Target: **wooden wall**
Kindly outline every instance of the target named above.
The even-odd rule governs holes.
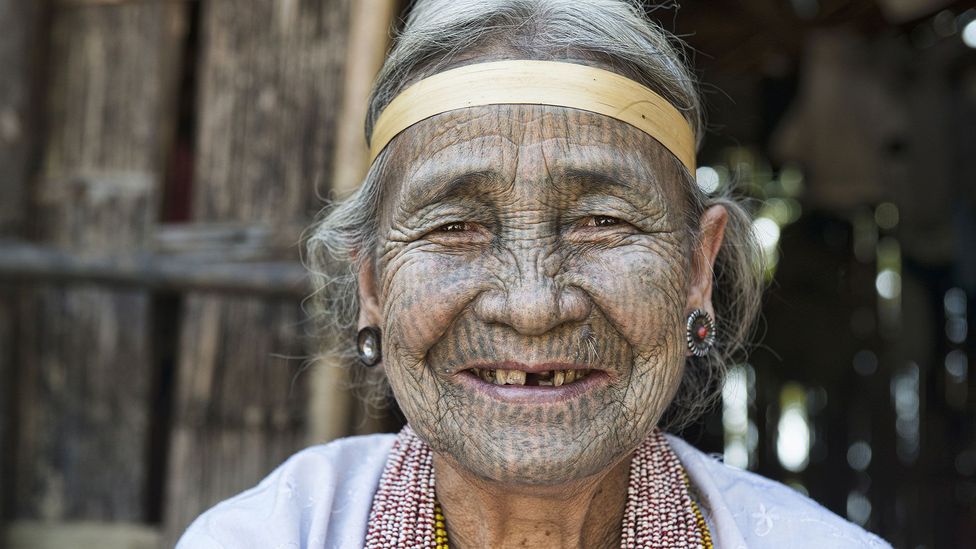
[[[299,447],[377,428],[344,387],[345,370],[314,359],[315,344],[301,305],[310,290],[298,253],[301,234],[328,195],[344,195],[360,181],[367,158],[362,131],[366,96],[405,0],[0,0],[0,548],[154,549],[171,546],[190,521],[207,507],[252,485]],[[783,233],[780,269],[766,311],[768,352],[753,354],[758,389],[752,408],[758,471],[772,478],[803,482],[812,495],[843,516],[851,492],[868,493],[875,510],[866,525],[904,546],[939,546],[938,540],[972,539],[975,502],[973,425],[976,375],[959,382],[948,379],[947,352],[976,356],[971,343],[946,343],[942,299],[958,283],[955,265],[923,261],[937,240],[913,224],[920,206],[941,201],[931,176],[956,165],[931,150],[969,158],[973,104],[961,83],[951,94],[922,90],[948,82],[932,58],[912,53],[883,59],[925,69],[925,76],[890,88],[917,104],[923,145],[908,147],[914,181],[927,181],[925,201],[910,193],[893,198],[904,216],[897,234],[905,260],[905,327],[899,335],[852,343],[848,307],[872,309],[877,264],[854,256],[849,249],[818,256],[817,237],[795,237],[823,216],[804,205],[804,218]],[[870,0],[824,0],[816,21],[794,17],[790,3],[763,0],[683,2],[680,19],[662,8],[653,15],[689,39],[706,80],[713,126],[700,161],[738,171],[742,158],[723,156],[730,145],[763,148],[795,92],[789,68],[798,64],[814,26],[848,26],[891,39],[916,36],[929,21],[889,26]],[[810,466],[801,476],[784,470],[775,458],[776,422],[782,385],[792,380],[826,393],[830,404],[812,416],[818,429]],[[898,456],[891,380],[908,358],[921,366],[922,447],[916,464]],[[847,447],[869,416],[874,452],[869,471],[854,471]],[[719,409],[686,435],[704,449],[721,451],[724,433]],[[855,290],[839,295],[832,287],[801,314],[814,271],[823,280],[846,279]],[[954,149],[931,137],[952,108],[959,112]],[[853,368],[851,352],[877,350],[878,373],[867,377]],[[920,336],[934,343],[923,358],[901,352]],[[959,62],[950,73],[968,83],[972,65]],[[896,156],[905,144],[894,140],[876,151]],[[927,277],[928,301],[918,299],[918,280]],[[945,206],[927,210],[949,227]],[[925,56],[941,52],[955,37],[945,38]]]
[[[200,54],[192,220],[205,223],[254,223],[277,231],[303,225],[319,205],[316,184],[326,185],[333,132],[340,91],[347,8],[344,2],[255,3],[250,10],[240,10],[237,1],[210,1],[203,6],[201,29],[204,37]],[[294,383],[310,351],[301,339],[302,311],[295,300],[270,301],[247,296],[220,296],[196,291],[186,296],[181,319],[181,343],[176,372],[176,399],[173,442],[167,486],[167,516],[176,517],[169,526],[178,530],[207,504],[225,494],[240,491],[303,445],[305,422],[305,383]]]
[[[352,433],[353,402],[339,385],[343,376],[316,373],[315,344],[301,303],[309,290],[298,255],[301,233],[336,187],[350,188],[361,175],[366,160],[362,121],[366,92],[381,62],[397,3],[391,0],[173,1],[79,0],[62,1],[0,0],[0,190],[0,499],[0,547],[171,547],[190,521],[211,505],[254,484],[301,446]]]

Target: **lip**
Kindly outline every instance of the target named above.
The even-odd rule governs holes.
[[[557,363],[549,363],[530,365],[513,362],[478,364],[457,373],[456,378],[459,384],[466,389],[506,403],[528,405],[547,405],[560,404],[578,397],[609,384],[611,378],[605,371],[593,369],[584,379],[560,387],[548,386],[498,385],[486,382],[470,371],[473,368],[515,370],[531,373],[538,373],[550,370],[576,370],[589,369],[586,365]]]

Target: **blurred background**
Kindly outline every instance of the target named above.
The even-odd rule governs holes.
[[[302,305],[310,290],[299,257],[301,235],[328,196],[343,196],[365,171],[364,105],[369,86],[408,3],[396,0],[0,0],[0,545],[18,548],[168,548],[193,518],[214,503],[251,486],[300,447],[352,434],[396,429],[402,420],[396,411],[368,414],[348,389],[345,371],[315,358],[316,341]],[[935,0],[691,0],[648,6],[650,15],[688,41],[708,105],[709,133],[699,161],[698,182],[709,193],[736,184],[756,214],[754,227],[769,261],[769,289],[757,345],[746,362],[732,366],[720,407],[682,435],[727,462],[787,483],[902,548],[976,547],[976,388],[970,368],[976,350],[969,321],[976,294],[976,12],[970,2]]]

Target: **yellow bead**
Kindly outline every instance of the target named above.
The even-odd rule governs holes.
[[[435,502],[434,510],[435,520],[435,545],[436,549],[449,549],[449,546],[446,529],[445,520],[439,503]]]

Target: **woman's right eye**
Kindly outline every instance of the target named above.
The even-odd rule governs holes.
[[[431,241],[440,243],[444,245],[450,246],[462,244],[471,245],[482,243],[490,241],[491,236],[484,226],[478,223],[461,221],[455,221],[443,224],[426,233],[426,238]]]
[[[464,222],[452,222],[443,225],[435,229],[435,232],[463,232],[469,230],[468,224]]]

